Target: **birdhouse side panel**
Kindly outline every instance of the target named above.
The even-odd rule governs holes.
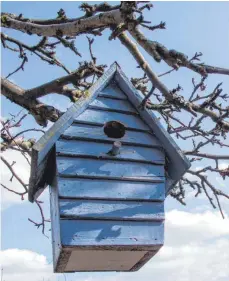
[[[55,176],[51,186],[50,187],[49,191],[50,195],[50,205],[51,221],[52,241],[53,260],[53,264],[54,270],[56,269],[59,258],[62,248],[61,244],[60,229],[60,221],[59,204],[58,191],[57,184],[57,180],[56,176]]]

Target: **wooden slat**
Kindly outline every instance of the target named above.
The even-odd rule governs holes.
[[[120,220],[133,220],[142,221],[140,220],[149,221],[159,221],[164,220],[164,202],[139,202],[123,201],[89,200],[82,200],[59,199],[60,214],[61,218],[70,219],[97,219]]]
[[[125,112],[139,114],[135,108],[131,105],[129,101],[125,100],[118,100],[107,98],[101,97],[97,97],[90,105],[90,107],[96,108],[100,108],[107,109],[124,111]]]
[[[103,95],[110,97],[112,97],[122,99],[127,99],[126,95],[121,90],[118,86],[112,83],[113,84],[110,84],[100,92],[101,97]]]
[[[140,161],[151,163],[155,163],[164,164],[164,154],[161,150],[152,148],[141,147],[133,146],[128,146],[122,145],[120,152],[117,156],[110,156],[107,153],[112,149],[112,144],[82,141],[81,140],[75,141],[77,140],[68,140],[60,139],[56,144],[56,149],[57,153],[65,154],[69,154],[78,157],[91,157],[103,159],[119,160]]]
[[[97,176],[118,177],[123,178],[121,177],[151,179],[155,177],[164,177],[164,165],[156,165],[143,163],[125,162],[117,161],[105,160],[85,159],[79,158],[57,157],[57,168],[59,173],[63,174],[72,175]]]
[[[85,198],[90,199],[131,200],[148,200],[146,201],[155,200],[162,201],[165,197],[165,182],[152,183],[131,181],[117,181],[101,179],[95,179],[69,178],[64,178],[58,177],[58,187],[59,195],[63,198]]]
[[[118,140],[116,139],[110,138],[106,136],[103,130],[103,127],[99,126],[99,127],[83,124],[76,124],[71,126],[63,133],[62,137],[64,138],[68,137],[68,139],[76,139],[91,140],[111,143]],[[119,140],[124,144],[152,147],[157,147],[161,148],[161,145],[157,138],[154,135],[147,132],[138,132],[126,130],[124,137]]]
[[[80,115],[75,119],[76,123],[78,120],[78,122],[94,124],[104,125],[106,122],[115,120],[120,122],[124,124],[126,127],[134,129],[143,130],[149,131],[149,127],[141,120],[139,116],[130,115],[126,114],[113,112],[96,110],[92,109],[87,109]]]
[[[98,220],[100,221],[90,220],[60,220],[61,232],[61,240],[63,246],[89,246],[108,245],[112,246],[119,245],[127,245],[125,246],[134,245],[132,246],[139,245],[146,246],[155,245],[162,246],[164,239],[164,222],[138,222],[130,221],[132,222],[124,221],[106,221]]]

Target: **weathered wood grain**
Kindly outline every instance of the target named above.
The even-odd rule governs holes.
[[[93,199],[134,200],[164,200],[165,196],[165,182],[152,183],[131,181],[116,181],[112,180],[98,179],[66,178],[58,177],[58,187],[59,195],[63,198],[82,198]]]
[[[90,104],[90,108],[93,107],[94,109],[99,108],[107,109],[108,110],[117,110],[125,112],[131,114],[139,114],[136,109],[132,106],[130,102],[126,100],[118,100],[107,98],[102,97],[98,97],[91,103]]]
[[[112,97],[122,99],[127,99],[127,97],[124,93],[117,85],[117,84],[112,82],[111,84],[110,84],[101,91],[99,95],[101,96],[104,95],[110,97]]]
[[[60,153],[64,154],[68,154],[72,155],[76,157],[92,157],[102,159],[118,160],[135,161],[145,162],[152,163],[164,164],[165,160],[164,158],[164,154],[161,150],[154,148],[150,148],[134,146],[130,146],[122,145],[119,152],[118,156],[112,156],[108,153],[112,147],[112,143],[100,143],[91,142],[80,140],[77,141],[73,140],[68,140],[60,139],[56,144],[56,149],[58,156]],[[91,148],[93,145],[93,151]]]
[[[90,140],[112,143],[118,139],[116,139],[110,138],[106,136],[103,130],[103,126],[94,126],[87,124],[76,124],[71,126],[63,133],[61,137],[67,139],[75,139]],[[140,146],[155,147],[162,148],[161,144],[155,136],[155,135],[151,134],[147,132],[138,132],[127,130],[126,129],[125,135],[119,140],[124,144],[136,145]]]
[[[68,246],[107,245],[113,246],[118,245],[129,245],[133,246],[135,245],[142,246],[146,245],[149,247],[152,245],[160,247],[164,241],[164,222],[143,222],[113,221],[97,220],[99,221],[91,220],[60,220],[61,232],[61,237],[62,245]]]
[[[74,121],[78,122],[103,125],[107,122],[110,121],[117,121],[122,123],[127,127],[134,129],[144,130],[149,131],[149,127],[137,116],[120,113],[105,111],[96,110],[92,109],[86,109],[82,114],[77,117]]]
[[[118,177],[122,178],[123,177],[127,177],[131,178],[131,177],[147,179],[151,179],[155,177],[164,177],[164,165],[156,165],[144,163],[125,162],[119,161],[89,159],[75,158],[61,157],[57,156],[57,166],[58,172],[62,174],[73,175],[96,176]]]
[[[60,199],[59,202],[60,214],[61,218],[70,219],[99,219],[118,220],[122,220],[153,221],[160,221],[164,220],[164,202],[145,202],[117,201],[95,200],[84,200],[80,199],[78,200],[64,199]]]

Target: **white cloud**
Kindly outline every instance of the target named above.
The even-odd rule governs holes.
[[[212,280],[228,280],[229,274],[229,269],[228,265],[229,253],[226,249],[228,249],[229,245],[229,239],[220,239],[210,244],[200,244],[202,243],[194,244],[189,244],[181,246],[175,247],[164,247],[158,256],[158,261],[156,265],[156,271],[161,272],[163,277],[156,280],[166,280],[163,271],[170,276],[170,280],[183,281],[199,280],[203,281]],[[153,268],[153,261],[152,266]]]
[[[1,265],[3,269],[3,280],[10,281],[20,281],[18,280],[28,281],[32,280],[35,281],[46,280],[48,277],[50,281],[55,279],[55,277],[52,273],[52,265],[48,264],[46,257],[37,253],[30,251],[26,250],[14,249],[6,249],[8,250],[1,251],[0,255]]]
[[[16,162],[13,167],[15,171],[22,180],[27,184],[29,180],[30,167],[26,160],[19,152],[11,150],[8,150],[3,153],[3,155],[7,160],[10,164],[14,161],[16,161]],[[0,166],[1,164],[1,183],[5,185],[7,187],[18,192],[22,192],[25,190],[24,189],[21,185],[15,178],[11,181],[10,180],[12,174],[11,173],[4,163],[1,161]],[[3,210],[12,205],[13,204],[17,204],[22,203],[21,197],[13,193],[6,190],[2,187],[1,188],[1,207]]]
[[[225,169],[229,167],[229,161],[225,162],[227,161],[223,162],[222,161],[219,165],[219,169]]]
[[[229,220],[227,215],[225,213],[225,219],[223,220],[221,216],[220,212],[207,211],[203,213],[192,213],[184,212],[176,210],[172,210],[166,214],[166,229],[165,227],[166,243],[169,245],[187,245],[191,243],[201,243],[208,240],[221,237],[225,235],[229,236]]]

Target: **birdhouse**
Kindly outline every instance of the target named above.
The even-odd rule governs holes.
[[[49,184],[50,188],[51,222],[54,272],[99,271],[135,271],[139,269],[157,253],[164,243],[164,203],[165,197],[190,166],[189,162],[153,113],[147,109],[141,107],[142,98],[115,62],[106,73],[74,104],[59,119],[38,141],[32,148],[32,164],[29,189],[29,199],[32,203]]]

